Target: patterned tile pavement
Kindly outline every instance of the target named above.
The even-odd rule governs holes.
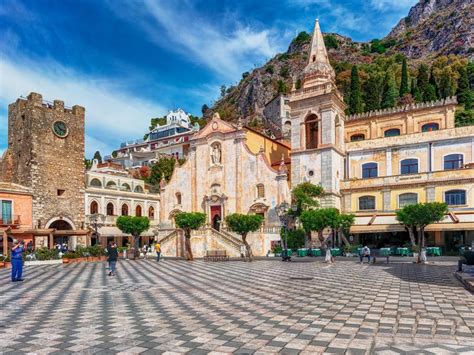
[[[319,261],[302,263],[284,263],[273,261],[206,263],[202,261],[191,262],[168,260],[159,264],[153,261],[124,261],[119,263],[116,278],[107,276],[105,263],[87,263],[26,267],[24,283],[10,283],[8,270],[0,270],[0,352],[7,353],[146,353],[188,353],[192,354],[217,353],[264,353],[301,354],[334,353],[361,354],[368,353],[391,354],[420,353],[427,354],[474,353],[474,297],[453,278],[454,263],[422,266],[405,263],[373,265],[360,265],[353,261],[339,261],[332,267]]]

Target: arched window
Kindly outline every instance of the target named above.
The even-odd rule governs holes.
[[[359,198],[359,210],[375,210],[375,197],[373,196],[363,196]]]
[[[350,139],[351,142],[361,141],[365,140],[365,135],[363,134],[355,134],[351,136]]]
[[[129,184],[125,183],[123,184],[122,185],[122,189],[125,191],[131,191],[131,188]]]
[[[400,129],[396,128],[392,129],[389,129],[385,131],[384,132],[384,137],[388,137],[399,136],[400,134]]]
[[[96,178],[92,179],[90,182],[90,186],[97,187],[102,187],[102,184],[100,180]]]
[[[370,163],[366,163],[362,165],[362,178],[370,178],[377,177],[378,175],[378,168],[377,163],[372,162]]]
[[[400,162],[400,174],[409,174],[418,173],[418,160],[416,159],[405,159]]]
[[[155,218],[155,211],[153,206],[150,206],[148,212],[148,216],[150,220],[151,218],[151,220]]]
[[[181,197],[181,193],[177,192],[176,195],[176,204],[180,205],[181,203],[181,199],[182,201]]]
[[[263,184],[258,184],[257,187],[257,198],[264,198],[265,196],[265,189]]]
[[[121,208],[121,215],[124,216],[128,216],[129,214],[129,208],[127,204],[123,204]]]
[[[114,207],[113,203],[109,202],[107,205],[106,209],[107,211],[107,215],[109,216],[113,216],[114,214]]]
[[[451,190],[445,192],[445,202],[449,205],[451,206],[456,205],[465,205],[466,203],[466,191],[464,190]]]
[[[138,217],[142,216],[142,207],[139,205],[136,206],[135,215]]]
[[[109,181],[106,186],[107,188],[112,189],[116,189],[116,183],[113,181]]]
[[[90,214],[97,214],[99,209],[98,207],[98,203],[96,201],[92,201],[90,205]]]
[[[138,193],[143,193],[144,189],[143,191],[143,188],[139,185],[135,187],[134,191]]]
[[[461,168],[463,164],[463,155],[461,154],[449,154],[451,155],[446,155],[444,158],[444,170],[448,170],[457,169]]]
[[[313,114],[307,117],[305,122],[306,142],[306,149],[312,149],[317,148],[318,144],[318,125],[317,116]]]
[[[421,129],[423,133],[424,132],[427,132],[439,130],[439,124],[437,123],[426,123],[428,124],[424,124]]]
[[[403,207],[408,205],[417,204],[418,202],[418,194],[414,193],[405,193],[399,195],[399,208],[403,208]]]

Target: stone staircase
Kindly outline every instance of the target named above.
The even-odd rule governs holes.
[[[176,229],[172,231],[159,240],[159,243],[162,245],[167,242],[170,241],[176,237],[177,237],[178,233],[178,230]]]
[[[218,231],[213,228],[209,228],[210,231],[213,236],[228,246],[240,253],[242,245],[243,246],[244,245],[241,239],[229,232],[223,230],[219,231]]]

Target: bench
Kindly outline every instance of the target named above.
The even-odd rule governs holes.
[[[227,255],[226,250],[207,250],[204,259],[204,261],[227,261],[229,260],[229,256]]]

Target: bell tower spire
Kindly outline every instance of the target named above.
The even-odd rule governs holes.
[[[304,74],[305,82],[310,81],[315,84],[321,84],[327,82],[334,82],[335,77],[335,73],[329,61],[322,33],[320,27],[318,18],[316,19],[312,38],[309,58],[307,66],[305,67]]]

